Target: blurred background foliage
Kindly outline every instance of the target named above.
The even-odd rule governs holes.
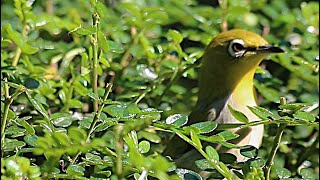
[[[138,179],[146,170],[152,172],[152,176],[160,179],[177,177],[167,175],[170,164],[159,153],[168,134],[150,126],[156,121],[164,120],[174,114],[188,115],[194,106],[197,98],[197,89],[198,66],[205,47],[215,35],[228,29],[239,28],[249,30],[260,34],[271,44],[278,45],[288,53],[272,56],[261,64],[255,77],[255,86],[257,90],[259,105],[277,114],[280,97],[286,97],[288,103],[307,103],[311,116],[315,116],[318,123],[319,103],[319,5],[318,1],[235,0],[101,0],[97,2],[90,0],[65,1],[61,0],[36,1],[32,0],[1,0],[1,159],[1,178],[17,177],[27,177],[31,179],[66,178],[113,178],[122,177]],[[318,126],[300,125],[286,127],[271,173],[271,178],[316,178],[319,174],[319,130]],[[98,39],[105,39],[99,42],[98,63],[98,94],[94,93],[91,77],[93,69],[92,61],[95,49],[92,43],[96,30],[92,25],[94,12],[99,15],[99,28]],[[108,90],[104,87],[109,83],[114,84],[99,118],[92,137],[88,133],[95,118],[92,101],[104,96]],[[259,150],[259,157],[266,159],[271,148],[276,131],[275,125],[267,125],[262,146]],[[116,147],[125,142],[127,146],[123,149]],[[122,151],[128,152],[120,159]],[[127,136],[124,132],[131,132]]]

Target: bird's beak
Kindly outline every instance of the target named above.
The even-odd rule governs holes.
[[[264,46],[260,46],[257,48],[255,50],[256,53],[281,53],[285,52],[285,51],[278,47],[269,45],[262,45]]]

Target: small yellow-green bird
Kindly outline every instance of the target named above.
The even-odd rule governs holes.
[[[241,123],[235,119],[228,109],[228,105],[245,114],[250,121],[259,120],[246,106],[256,106],[255,94],[254,89],[253,80],[256,69],[261,61],[270,54],[285,52],[278,47],[269,45],[260,35],[245,30],[235,29],[229,31],[223,32],[214,38],[207,47],[202,58],[199,77],[199,85],[198,100],[196,106],[190,115],[188,125],[203,121],[215,121],[219,123]],[[192,169],[197,171],[194,165],[194,161],[198,159],[203,159],[199,153],[185,142],[175,135],[162,154],[170,156],[175,160],[178,167]],[[240,135],[233,143],[240,145],[252,145],[258,148],[261,144],[263,135],[263,125],[242,129],[232,129],[232,131]],[[219,151],[232,153],[237,156],[238,161],[244,160],[238,149],[225,150],[219,148]]]

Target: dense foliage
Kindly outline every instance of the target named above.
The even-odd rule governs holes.
[[[1,179],[130,179],[202,179],[197,173],[184,169],[175,169],[175,164],[161,154],[169,137],[175,133],[196,148],[205,157],[195,163],[199,168],[212,172],[211,177],[233,179],[289,179],[317,179],[319,175],[319,94],[319,40],[319,1],[303,1],[253,0],[249,1],[227,0],[89,0],[66,1],[62,0],[35,1],[31,0],[1,0]],[[222,126],[212,122],[199,123],[191,126],[186,126],[187,116],[195,105],[198,90],[197,85],[198,69],[204,49],[211,39],[220,32],[234,28],[241,28],[261,34],[269,43],[278,45],[288,53],[273,56],[263,62],[256,73],[255,82],[260,107],[249,107],[263,121],[248,123],[242,113],[230,108],[238,119],[241,127],[265,124],[265,132],[262,147],[258,150],[250,146],[239,147],[227,141],[239,136],[228,131],[228,125]],[[217,153],[211,146],[201,147],[205,141],[231,148],[241,148],[241,153],[249,159],[245,162],[236,162],[234,155]],[[204,135],[212,130],[218,133],[209,137]]]

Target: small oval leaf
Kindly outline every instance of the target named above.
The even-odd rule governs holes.
[[[208,133],[213,131],[218,125],[216,122],[212,121],[208,121],[204,122],[201,122],[193,124],[190,126],[198,128],[200,131],[200,133]]]
[[[253,146],[249,145],[245,146],[245,147],[240,149],[240,154],[244,156],[249,158],[253,158],[257,157],[258,153],[258,149]]]
[[[230,112],[233,116],[235,118],[239,121],[244,123],[248,123],[249,121],[247,117],[241,112],[234,109],[229,105],[228,104],[228,108]]]
[[[291,172],[287,169],[285,168],[280,168],[282,167],[278,168],[277,167],[276,172],[277,176],[281,179],[288,178],[291,176]]]
[[[180,127],[184,125],[188,122],[188,116],[187,116],[183,114],[175,114],[170,116],[165,120],[166,124],[170,124]]]
[[[207,146],[205,149],[205,151],[207,154],[212,160],[219,161],[219,155],[217,151],[211,146]]]

